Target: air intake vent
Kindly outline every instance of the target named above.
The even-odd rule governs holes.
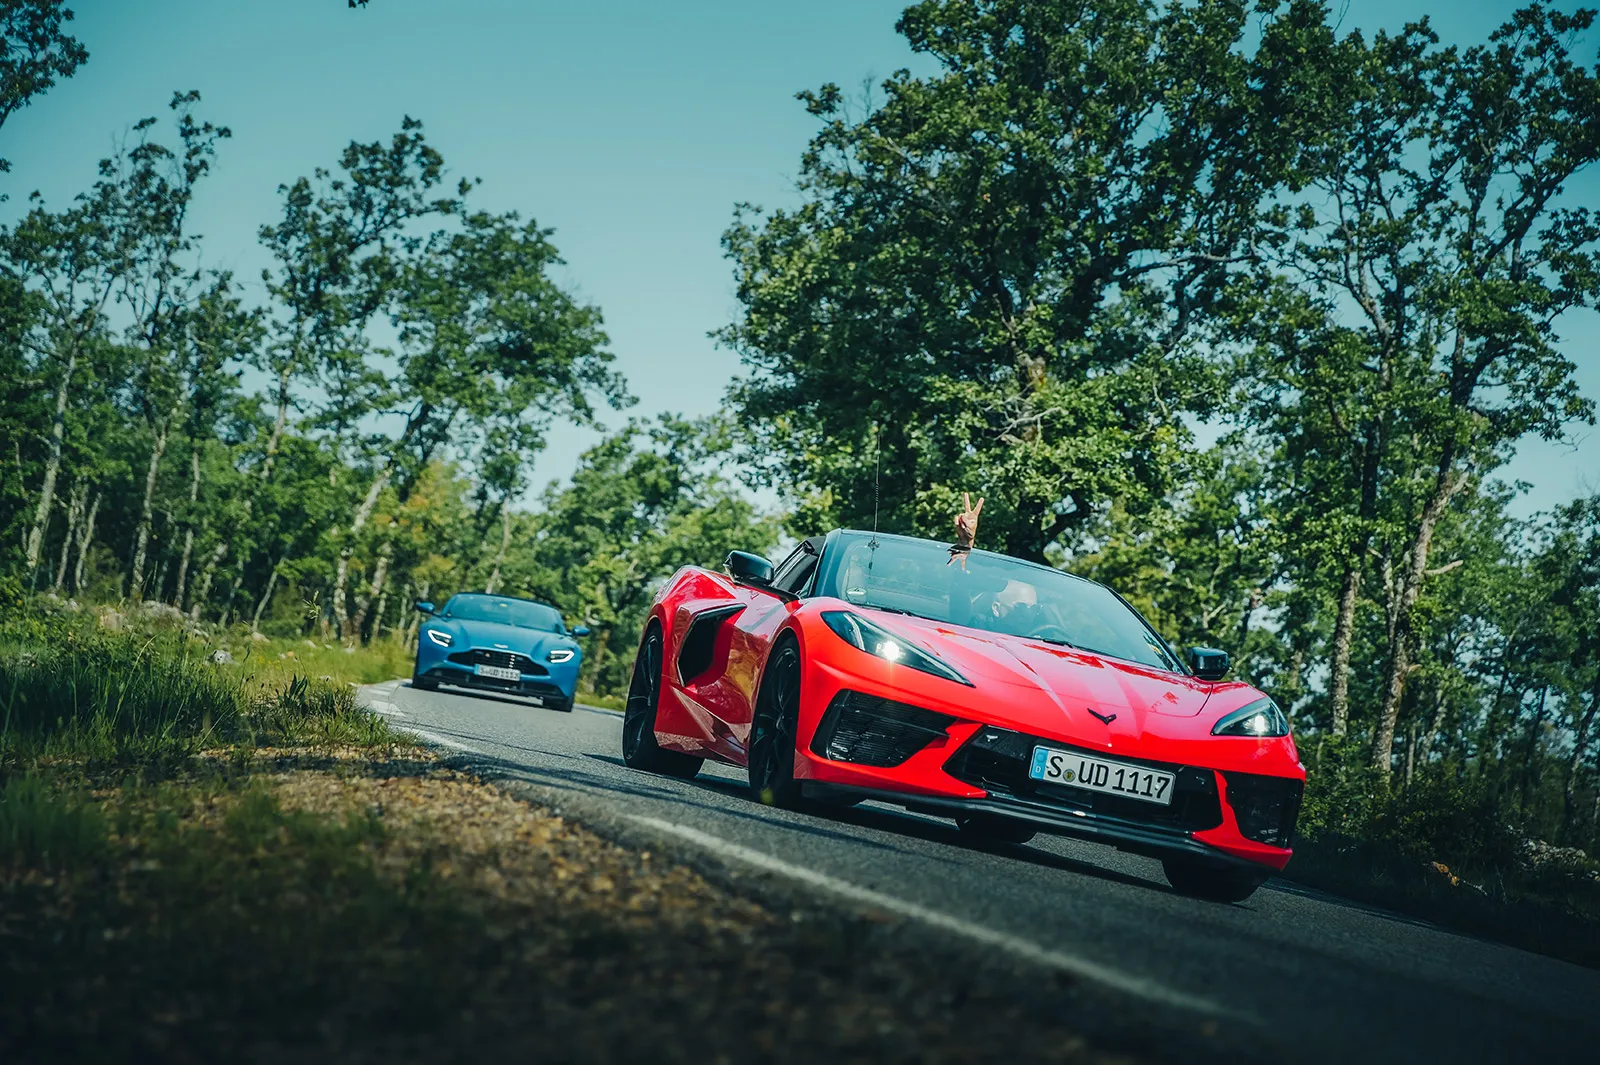
[[[897,767],[935,739],[945,737],[945,729],[956,719],[933,711],[845,690],[837,695],[826,710],[811,745],[812,752],[827,759],[877,767]]]
[[[516,669],[528,676],[543,676],[548,674],[546,667],[525,655],[511,652],[480,648],[448,654],[447,660],[452,663],[467,666],[482,665]]]
[[[1224,774],[1225,798],[1233,809],[1241,833],[1248,839],[1271,846],[1287,848],[1291,845],[1303,791],[1303,783],[1297,780],[1229,772]]]

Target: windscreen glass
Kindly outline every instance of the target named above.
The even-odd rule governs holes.
[[[491,622],[547,632],[562,633],[566,631],[559,612],[548,605],[522,600],[482,595],[457,595],[450,600],[443,613],[445,617],[461,620]]]
[[[1065,645],[1165,669],[1182,670],[1155,631],[1108,589],[1064,572],[1031,565],[1000,555],[977,551],[953,563],[945,546],[934,542],[847,534],[836,541],[818,592],[860,605],[915,615],[941,622]]]

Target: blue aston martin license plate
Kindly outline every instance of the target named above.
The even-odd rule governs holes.
[[[1124,796],[1161,805],[1170,805],[1175,777],[1171,773],[1057,749],[1040,746],[1034,749],[1029,776],[1035,780]]]

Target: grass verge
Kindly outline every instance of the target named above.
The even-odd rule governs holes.
[[[1079,989],[1037,976],[984,978],[969,965],[938,964],[895,938],[885,923],[826,912],[775,910],[717,888],[682,866],[618,846],[439,763],[357,705],[350,684],[242,662],[215,664],[180,634],[75,630],[0,655],[0,1061],[215,1060],[372,1061],[462,1059],[498,1054],[545,1061],[977,1062],[1111,1060],[1081,1033],[1103,1010],[1071,1006]]]

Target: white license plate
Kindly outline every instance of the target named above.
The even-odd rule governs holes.
[[[1029,775],[1032,779],[1127,797],[1162,805],[1171,805],[1175,777],[1171,773],[1041,746],[1034,749]]]
[[[475,666],[475,675],[496,679],[520,682],[523,676],[518,669],[479,664]]]

